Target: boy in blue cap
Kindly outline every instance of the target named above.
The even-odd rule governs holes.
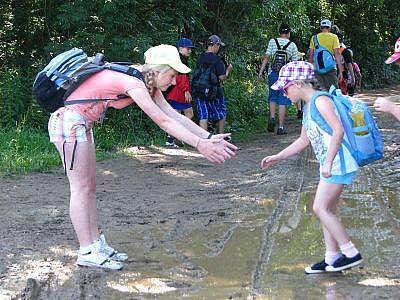
[[[193,119],[192,98],[190,90],[189,74],[181,74],[179,73],[176,77],[176,84],[168,93],[166,98],[169,103],[174,109],[180,113],[184,113],[187,118]],[[177,41],[177,46],[180,56],[181,61],[186,65],[188,64],[188,59],[191,54],[192,48],[196,48],[195,47],[191,39],[186,38],[182,38]],[[166,147],[179,148],[175,143],[174,137],[168,135],[167,140],[165,144]]]

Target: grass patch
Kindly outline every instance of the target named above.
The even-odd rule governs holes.
[[[0,129],[0,177],[24,174],[31,172],[46,172],[56,167],[60,169],[61,165],[60,157],[54,145],[49,142],[48,133],[41,130],[24,127],[18,127],[16,128]],[[104,128],[95,133],[95,140],[100,142],[96,144],[96,160],[99,161],[106,159],[115,158],[125,155],[125,149],[134,145],[142,145],[161,144],[165,142],[164,137],[162,133],[152,138],[146,137],[147,138],[135,136],[132,140],[132,135],[127,135],[117,134],[106,136]]]
[[[60,158],[54,146],[49,141],[48,135],[35,129],[27,129],[16,128],[12,129],[4,129],[0,130],[0,176],[15,174],[20,174],[37,171],[40,172],[46,171],[52,168],[52,167],[60,165]]]

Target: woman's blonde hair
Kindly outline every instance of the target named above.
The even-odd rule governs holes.
[[[146,86],[149,91],[150,95],[153,97],[157,89],[157,83],[155,79],[154,72],[155,71],[157,71],[161,73],[164,73],[171,69],[173,69],[168,65],[160,64],[154,65],[156,64],[145,64],[143,67],[142,72],[144,76]]]

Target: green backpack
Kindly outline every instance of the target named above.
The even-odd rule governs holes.
[[[292,42],[290,41],[283,47],[281,47],[277,39],[275,38],[274,40],[278,49],[274,54],[271,63],[271,70],[275,72],[279,72],[281,68],[289,62],[289,55],[287,51],[286,50]]]

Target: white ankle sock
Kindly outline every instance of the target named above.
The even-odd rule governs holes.
[[[348,242],[344,244],[340,245],[340,249],[341,251],[346,257],[351,258],[359,254],[359,252],[351,241]]]
[[[327,250],[325,253],[325,262],[329,265],[333,265],[333,263],[342,255],[337,251],[331,251]]]

